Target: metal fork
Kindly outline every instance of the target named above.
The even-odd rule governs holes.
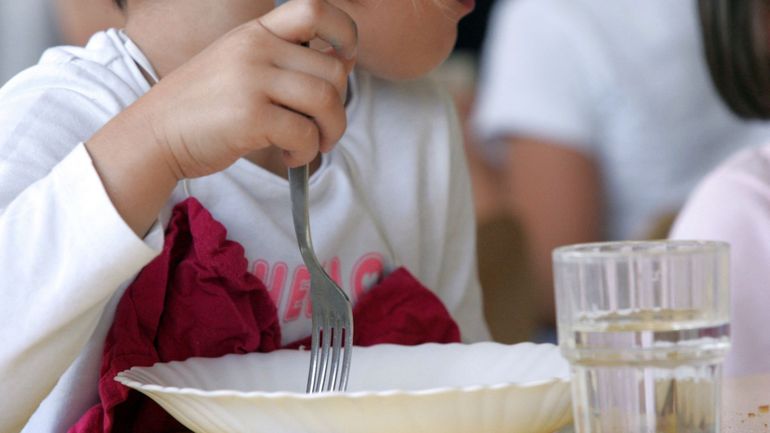
[[[308,187],[309,165],[289,169],[289,176],[293,221],[301,255],[310,275],[310,290],[312,306],[312,325],[310,362],[306,392],[311,393],[330,391],[344,391],[347,387],[352,355],[353,323],[351,303],[347,295],[328,275],[319,262],[313,250],[309,222]]]

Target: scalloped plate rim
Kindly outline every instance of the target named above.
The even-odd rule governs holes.
[[[432,396],[457,392],[467,393],[508,389],[527,389],[560,384],[569,384],[571,380],[562,378],[554,378],[520,383],[516,382],[460,387],[442,387],[411,391],[398,389],[378,391],[332,392],[310,394],[294,392],[241,391],[233,390],[219,390],[209,391],[186,387],[182,388],[152,384],[143,384],[134,379],[128,378],[122,371],[114,379],[126,386],[139,390],[155,393],[221,398],[226,397],[249,399],[255,398],[278,399],[300,399],[309,400],[335,397],[339,398],[356,399],[374,396],[379,397],[399,397],[408,396],[412,397],[427,396]]]
[[[487,385],[447,386],[416,390],[391,389],[376,391],[330,392],[310,394],[290,391],[243,391],[222,389],[218,390],[205,390],[189,387],[166,386],[155,384],[146,384],[130,377],[133,371],[140,369],[151,369],[159,365],[170,365],[183,363],[196,359],[204,359],[208,360],[247,355],[249,354],[227,354],[222,356],[213,358],[201,357],[192,357],[181,361],[157,362],[150,366],[143,366],[132,367],[117,374],[113,379],[124,385],[137,390],[166,394],[221,398],[225,397],[246,399],[263,398],[272,400],[285,399],[300,399],[304,400],[325,399],[332,397],[348,399],[357,399],[374,396],[379,397],[405,397],[432,396],[457,392],[465,393],[509,389],[529,389],[560,384],[565,385],[570,384],[569,374],[565,377],[554,376],[546,379],[520,382],[503,382]],[[410,347],[423,347],[438,346],[443,348],[452,347],[483,346],[510,347],[545,347],[552,351],[558,351],[558,346],[551,343],[544,343],[524,342],[513,344],[507,344],[489,341],[472,343],[426,343]],[[359,349],[398,347],[405,347],[397,344],[381,344],[376,346],[360,347]],[[279,349],[269,353],[274,354],[282,352],[297,352],[293,349]]]

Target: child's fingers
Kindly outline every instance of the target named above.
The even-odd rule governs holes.
[[[329,82],[336,88],[340,96],[340,100],[344,102],[347,93],[348,75],[351,71],[347,64],[334,55],[327,54],[308,48],[297,45],[286,43],[279,56],[274,61],[274,65],[282,69],[291,70],[315,76]]]
[[[266,117],[271,126],[267,133],[267,139],[271,144],[284,150],[284,160],[288,166],[293,167],[309,163],[315,158],[319,150],[320,136],[318,125],[312,120],[303,115],[283,107],[273,105],[269,109]]]
[[[296,44],[307,42],[319,38],[327,42],[347,59],[355,58],[357,52],[358,38],[356,25],[352,18],[342,10],[332,5],[327,0],[291,0],[284,5],[259,18],[257,21],[269,31],[280,38]]]
[[[311,118],[318,126],[320,134],[320,151],[328,151],[339,139],[343,134],[347,126],[346,114],[343,101],[334,85],[327,81],[311,75],[289,70],[279,70],[269,77],[270,82],[267,88],[267,95],[274,103],[281,105]]]
[[[341,61],[346,69],[348,74],[352,72],[355,66],[356,60],[355,58],[351,59],[347,59],[339,53],[332,47],[327,47],[319,51],[328,56],[332,56]]]

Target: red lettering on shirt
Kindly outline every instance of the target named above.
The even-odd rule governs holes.
[[[262,260],[258,260],[254,263],[253,270],[253,274],[257,276],[265,285],[272,300],[277,307],[280,307],[280,303],[286,282],[288,271],[288,265],[284,262],[279,262],[275,263],[268,278],[268,273],[269,265],[267,261]]]
[[[378,283],[382,278],[384,270],[383,257],[378,253],[369,253],[361,258],[355,265],[352,272],[351,281],[351,286],[354,299],[358,299],[362,295],[369,289]]]
[[[258,260],[254,262],[253,267],[252,273],[259,279],[263,282],[263,283],[267,281],[267,276],[269,269],[269,265],[267,261],[263,260]]]
[[[290,290],[285,312],[284,319],[285,322],[293,321],[298,319],[303,309],[303,305],[308,298],[310,283],[310,273],[304,265],[300,265],[295,270]]]
[[[264,283],[271,298],[279,310],[283,323],[298,320],[301,316],[312,318],[312,303],[310,297],[310,275],[305,265],[298,265],[293,272],[291,281],[288,281],[289,273],[289,268],[286,262],[277,262],[272,265],[266,260],[260,259],[254,262],[252,266],[252,273]],[[378,253],[370,253],[361,257],[354,265],[349,278],[351,299],[354,303],[364,293],[370,289],[380,281],[384,273],[384,260],[382,255]],[[348,288],[343,285],[342,264],[339,257],[334,257],[323,264],[328,275],[347,292]]]

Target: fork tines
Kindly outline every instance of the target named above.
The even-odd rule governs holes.
[[[307,393],[338,391],[343,391],[347,388],[352,350],[352,331],[344,319],[334,320],[323,320],[318,327],[314,326],[311,339],[311,356],[309,374],[307,385]]]

